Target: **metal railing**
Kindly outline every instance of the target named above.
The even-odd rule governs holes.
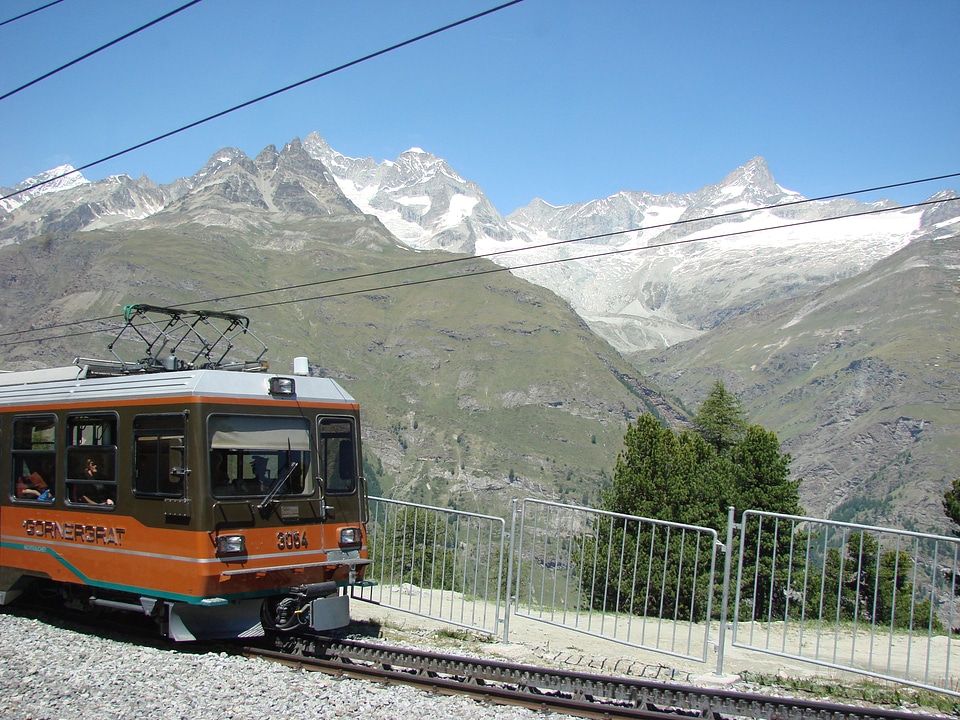
[[[960,641],[954,640],[952,630],[958,626],[957,597],[960,592],[960,539],[804,517],[745,511],[741,521],[733,621],[734,646],[960,695]]]
[[[501,518],[371,497],[368,544],[373,562],[367,577],[376,585],[353,589],[356,598],[485,633],[508,640],[512,615],[632,646],[705,663],[711,648],[717,649],[717,674],[723,674],[725,646],[811,663],[960,696],[960,641],[952,633],[960,624],[960,539],[885,528],[747,510],[737,524],[731,507],[725,544],[719,545],[715,530],[533,499],[515,501],[509,535]],[[717,571],[717,550],[725,550],[723,567]]]
[[[371,496],[368,524],[368,546],[372,563],[366,579],[376,584],[355,587],[352,594],[356,598],[497,636],[503,611],[505,522],[500,518],[408,503]]]
[[[716,531],[705,528],[678,524],[526,498],[514,515],[514,530],[508,575],[514,594],[514,614],[642,648],[703,661],[708,653],[711,614],[717,543]]]

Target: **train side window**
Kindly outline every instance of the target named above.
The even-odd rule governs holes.
[[[134,418],[134,492],[139,496],[184,497],[186,493],[187,457],[186,453],[185,418],[183,414],[141,415]]]
[[[321,471],[326,482],[326,491],[331,494],[352,494],[357,488],[357,473],[355,433],[353,420],[349,418],[321,418],[319,425],[321,464]]]
[[[13,484],[11,495],[15,500],[52,503],[54,499],[57,461],[56,444],[57,418],[53,415],[14,418],[13,425],[12,444]]]
[[[115,506],[117,499],[117,417],[113,414],[68,415],[66,426],[67,464],[67,499],[69,503],[96,505],[108,507]]]

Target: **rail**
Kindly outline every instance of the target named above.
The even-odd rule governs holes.
[[[515,614],[637,647],[706,662],[710,644],[710,623],[704,621],[711,617],[718,537],[714,530],[526,498],[515,515],[519,520],[511,556]]]
[[[249,654],[311,670],[415,685],[432,691],[466,693],[485,701],[574,714],[579,717],[664,719],[670,717],[732,717],[834,720],[915,720],[936,716],[872,707],[860,707],[829,702],[777,697],[731,690],[578,672],[350,640],[319,638],[312,641],[300,641],[296,647],[283,651],[247,648]]]
[[[932,690],[960,694],[960,642],[953,635],[960,622],[957,599],[960,594],[960,539],[886,528],[746,510],[739,525],[740,539],[735,601],[733,608],[733,645],[883,679],[907,683]]]

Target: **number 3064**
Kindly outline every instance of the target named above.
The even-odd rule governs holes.
[[[308,547],[308,539],[305,531],[287,531],[287,532],[277,532],[277,547],[282,550],[287,549],[299,549]]]

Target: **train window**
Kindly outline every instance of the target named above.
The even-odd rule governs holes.
[[[139,496],[184,497],[186,492],[187,460],[185,438],[185,418],[183,414],[143,415],[134,417],[134,492]]]
[[[53,503],[55,488],[55,474],[57,465],[56,442],[56,417],[52,415],[35,416],[15,418],[13,422],[12,447],[13,479],[12,495],[16,500]]]
[[[116,471],[117,449],[117,418],[115,414],[68,415],[66,426],[67,483],[67,501],[71,503],[96,505],[114,507],[117,500],[117,478]]]
[[[355,437],[354,424],[352,418],[321,418],[319,425],[321,470],[326,482],[326,491],[331,494],[349,494],[355,491],[357,484]]]
[[[213,494],[218,497],[233,496],[262,496],[271,491],[276,483],[283,483],[277,492],[281,495],[300,495],[313,493],[312,446],[309,422],[301,417],[230,415],[214,414],[208,418],[209,470]]]

